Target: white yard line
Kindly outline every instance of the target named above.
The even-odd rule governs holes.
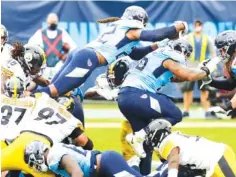
[[[233,122],[183,122],[178,124],[174,127],[183,128],[218,128],[216,127],[221,128],[236,128],[236,121],[235,123]],[[86,128],[121,128],[121,123],[86,123]]]

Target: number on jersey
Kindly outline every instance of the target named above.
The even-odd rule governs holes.
[[[67,121],[66,118],[62,117],[59,113],[55,113],[55,111],[51,108],[48,107],[44,108],[39,111],[38,112],[38,117],[33,120],[40,121],[44,119],[49,121],[44,122],[49,125],[58,124],[62,124],[66,122]],[[56,116],[56,120],[50,121],[50,119],[55,118]]]
[[[107,31],[102,34],[98,40],[100,42],[104,44],[105,43],[109,40],[110,35],[114,34],[116,30],[117,26],[117,25],[114,24],[110,26],[109,25]]]
[[[136,67],[136,69],[139,69],[137,70],[142,71],[147,64],[148,62],[148,58],[144,57],[146,58],[141,59]]]
[[[15,123],[18,125],[24,116],[26,112],[26,109],[25,108],[21,108],[17,107],[14,108],[8,105],[3,105],[1,108],[2,119],[1,120],[1,125],[7,125],[9,123],[10,119],[14,119],[15,117]]]

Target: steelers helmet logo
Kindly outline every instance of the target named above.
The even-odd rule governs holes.
[[[28,62],[30,62],[33,58],[32,53],[27,53],[24,55],[24,59]]]

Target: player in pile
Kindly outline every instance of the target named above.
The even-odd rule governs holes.
[[[85,135],[81,127],[83,127],[82,123],[67,110],[73,111],[73,100],[68,100],[67,106],[68,110],[56,101],[45,94],[36,94],[35,96],[25,97],[23,96],[24,84],[20,78],[12,76],[10,79],[7,79],[4,91],[4,95],[1,96],[1,108],[2,112],[1,129],[2,133],[5,137],[2,136],[2,144],[5,144],[5,148],[2,147],[1,156],[1,171],[12,170],[21,170],[34,176],[44,176],[48,175],[51,176],[51,174],[38,174],[27,166],[24,161],[23,156],[25,146],[30,142],[34,140],[39,140],[49,145],[50,146],[55,143],[60,142],[69,136],[76,142],[76,144],[86,149],[93,149],[93,142]],[[65,102],[58,98],[58,102]]]
[[[162,158],[168,161],[168,177],[177,177],[179,173],[178,169],[180,165],[188,165],[192,169],[205,171],[204,177],[236,177],[236,158],[235,154],[231,148],[225,144],[212,141],[199,136],[191,136],[177,132],[171,132],[169,125],[165,121],[161,120],[155,120],[146,127],[149,131],[146,135],[145,143],[152,149],[158,152]]]
[[[10,56],[3,56],[4,58],[2,59],[1,68],[2,72],[1,79],[2,83],[1,90],[3,91],[4,84],[6,79],[14,75],[15,76],[20,78],[23,80],[25,88],[27,88],[27,90],[33,90],[36,86],[36,84],[39,85],[45,86],[50,83],[42,77],[41,74],[41,70],[44,64],[46,59],[45,56],[43,49],[37,45],[27,45],[27,44],[23,46],[20,42],[15,42],[12,47],[11,54]]]

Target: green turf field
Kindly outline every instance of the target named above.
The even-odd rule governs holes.
[[[94,141],[95,147],[95,148],[103,151],[104,150],[112,149],[113,150],[120,151],[120,136],[119,138],[120,133],[120,129],[118,128],[114,128],[110,127],[112,128],[87,128],[86,130],[86,134]],[[231,146],[236,153],[236,128],[208,128],[175,128],[175,130],[177,130],[187,134],[194,135],[199,135],[215,141],[222,142],[223,142]],[[88,119],[86,122],[87,124],[92,123],[120,123],[122,119]],[[198,120],[193,120],[185,119],[184,122],[193,122],[191,123],[200,122],[219,122],[222,120],[218,121],[212,121],[200,119]],[[235,120],[224,120],[221,122],[231,122],[235,124],[236,122]]]

